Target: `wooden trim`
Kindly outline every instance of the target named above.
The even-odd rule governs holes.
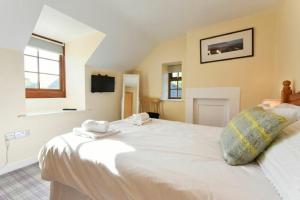
[[[60,44],[64,46],[64,43],[50,38],[43,36],[38,34],[32,33],[32,37],[33,36],[46,40]]]
[[[65,98],[66,96],[64,91],[60,90],[43,89],[26,89],[26,98]]]
[[[237,59],[250,57],[254,57],[254,28],[247,28],[249,29],[245,29],[237,31],[232,32],[219,35],[206,38],[200,40],[200,64],[205,64],[215,62],[225,61]],[[248,31],[251,30],[252,32],[252,51],[251,55],[237,57],[224,59],[209,61],[204,62],[202,59],[202,41],[209,39],[211,39],[224,36],[237,33],[247,31]]]
[[[60,88],[59,90],[45,89],[36,89],[26,88],[26,98],[66,98],[66,85],[65,62],[65,46],[63,46],[63,55],[60,55]]]

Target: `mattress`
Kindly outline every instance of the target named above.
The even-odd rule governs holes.
[[[71,133],[55,137],[42,147],[39,157],[40,167],[42,171],[42,178],[49,181],[60,183],[75,189],[93,200],[164,200],[168,199],[177,200],[258,200],[279,200],[280,198],[257,164],[253,163],[245,166],[228,166],[222,158],[219,146],[219,139],[222,128],[211,127],[161,120],[155,120],[142,126],[135,126],[126,121],[126,120],[112,122],[111,127],[121,130],[120,134],[98,140],[94,140],[78,136]]]

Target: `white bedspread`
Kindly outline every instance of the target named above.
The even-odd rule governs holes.
[[[54,181],[70,186],[87,195],[92,199],[99,200],[189,200],[195,199],[202,200],[279,200],[280,198],[263,174],[258,165],[254,164],[238,167],[229,166],[222,159],[218,142],[220,133],[222,129],[160,120],[155,120],[141,127],[134,126],[125,121],[118,121],[113,123],[112,127],[122,130],[120,134],[111,137],[98,140],[93,140],[77,136],[71,133],[57,137],[48,142],[42,149],[39,156],[40,166],[42,170],[42,177],[47,180]]]

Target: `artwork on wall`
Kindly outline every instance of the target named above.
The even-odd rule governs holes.
[[[216,36],[203,39],[200,40],[200,62],[201,64],[220,61],[235,59],[249,57],[254,57],[254,28],[250,28],[248,29],[242,30],[224,34]]]

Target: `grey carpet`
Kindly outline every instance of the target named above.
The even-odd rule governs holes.
[[[49,182],[43,181],[40,176],[40,170],[37,164],[35,164],[16,171],[0,176],[0,200],[49,200],[49,190],[50,186]]]

